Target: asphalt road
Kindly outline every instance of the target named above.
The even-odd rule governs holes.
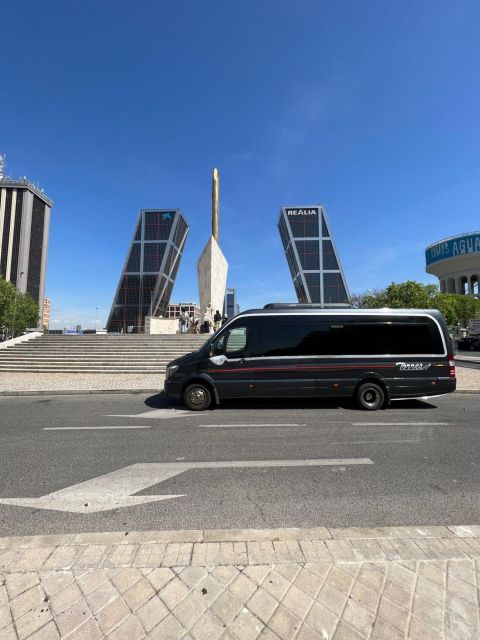
[[[39,508],[40,502],[28,507],[0,504],[0,535],[22,535],[90,531],[209,528],[479,524],[480,520],[480,395],[457,394],[423,401],[395,402],[390,409],[373,413],[359,411],[349,404],[323,401],[232,402],[209,412],[172,415],[169,402],[163,396],[118,395],[0,398],[0,500],[8,498],[37,498],[139,463],[142,488],[129,492],[128,480],[106,477],[107,488],[95,481],[87,494],[84,486],[62,494],[59,503],[85,499],[88,511],[97,500],[110,500],[110,494],[126,497],[132,492],[139,496],[174,494],[182,497],[96,512],[74,513]],[[218,467],[186,468],[161,481],[162,463],[187,464],[193,462],[220,462]],[[328,466],[303,466],[310,460],[352,459],[354,464],[338,463]],[[224,468],[225,461],[264,461],[260,466]],[[270,466],[272,460],[301,466]],[[90,429],[91,427],[145,427],[147,428]],[[357,459],[368,460],[369,464],[355,464]]]

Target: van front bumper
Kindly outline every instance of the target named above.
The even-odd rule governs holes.
[[[165,395],[169,397],[177,400],[181,399],[181,383],[171,378],[165,380],[164,385],[164,391]]]

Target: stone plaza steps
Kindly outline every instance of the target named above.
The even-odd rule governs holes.
[[[167,365],[170,361],[195,350],[204,344],[208,336],[187,334],[162,336],[130,335],[43,336],[5,349],[0,349],[0,372],[77,373],[131,373],[144,374],[148,373],[163,374]]]

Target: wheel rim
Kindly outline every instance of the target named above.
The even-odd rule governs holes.
[[[366,405],[370,407],[374,406],[378,401],[379,396],[378,392],[374,389],[366,389],[363,394],[363,400]]]
[[[206,393],[204,389],[200,388],[194,388],[190,393],[190,401],[192,405],[197,406],[201,406],[206,400]]]

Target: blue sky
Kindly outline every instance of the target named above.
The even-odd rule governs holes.
[[[424,270],[424,247],[432,241],[480,227],[480,5],[476,0],[332,1],[237,0],[201,1],[50,0],[3,3],[0,36],[2,47],[2,89],[0,93],[0,150],[7,154],[8,173],[38,182],[55,202],[51,227],[47,287],[57,324],[92,326],[97,306],[101,325],[106,319],[139,209],[182,207],[191,228],[172,300],[197,300],[196,261],[210,233],[211,170],[217,165],[221,176],[220,245],[229,262],[228,286],[236,287],[242,309],[275,301],[296,300],[276,225],[280,205],[324,203],[352,293],[411,278],[433,283]]]

